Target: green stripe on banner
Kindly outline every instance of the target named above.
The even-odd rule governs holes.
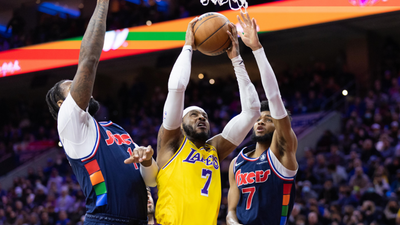
[[[129,32],[128,36],[126,40],[129,41],[184,41],[186,32]],[[82,37],[78,37],[62,40],[65,41],[82,41],[83,37],[81,36]]]
[[[78,36],[80,37],[76,37],[62,40],[60,41],[82,41],[83,37],[84,36]]]
[[[186,32],[130,32],[126,40],[129,41],[184,41]],[[82,41],[83,37],[81,35],[80,37],[76,37],[62,40],[63,41]],[[260,34],[267,33],[269,33],[264,31],[262,32],[257,32]]]
[[[157,40],[162,41],[181,41],[185,40],[185,36],[186,32],[130,32],[127,38],[127,41],[154,41],[152,40],[157,41]]]
[[[94,186],[95,192],[97,196],[100,195],[107,193],[107,189],[106,188],[105,182],[102,182]]]
[[[282,206],[282,212],[281,216],[287,216],[288,212],[288,206]]]

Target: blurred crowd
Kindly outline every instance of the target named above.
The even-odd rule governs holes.
[[[28,177],[15,179],[14,186],[8,190],[1,190],[2,202],[0,206],[0,224],[46,224],[47,219],[51,220],[50,224],[69,224],[74,224],[80,222],[85,210],[82,193],[69,166],[61,149],[59,159],[54,162],[49,160],[49,165],[45,168],[31,169]],[[160,87],[151,87],[145,83],[138,81],[129,86],[125,82],[116,93],[119,100],[107,99],[98,99],[101,104],[100,111],[95,115],[98,120],[110,119],[124,127],[138,144],[156,146],[157,133],[161,123],[161,116],[166,96],[166,90]],[[54,147],[58,141],[55,122],[49,114],[45,104],[33,107],[29,102],[13,102],[2,100],[7,109],[0,112],[4,119],[1,125],[0,140],[0,155],[12,154],[14,166],[20,165],[23,161],[24,155],[38,149],[25,149],[33,143],[44,141],[50,141]],[[333,204],[334,200],[323,201],[319,199],[320,193],[324,191],[324,182],[333,179],[331,186],[337,188],[344,183],[350,188],[350,173],[344,170],[346,177],[342,179],[336,177],[332,178],[322,172],[316,173],[314,169],[318,164],[315,159],[325,158],[332,159],[336,157],[330,156],[334,150],[344,157],[348,154],[356,158],[359,153],[353,145],[349,151],[345,146],[338,145],[339,142],[344,144],[352,141],[339,141],[339,139],[355,138],[344,136],[348,133],[353,134],[355,128],[360,128],[364,120],[355,119],[351,116],[346,116],[343,124],[349,124],[354,120],[353,126],[347,125],[340,137],[329,132],[321,138],[316,148],[307,150],[306,159],[299,159],[298,190],[296,206],[294,212],[298,209],[298,215],[294,214],[293,219],[301,221],[301,215],[306,216],[312,208],[309,204],[311,197],[304,195],[308,185],[310,192],[316,194],[316,204]],[[321,62],[309,67],[300,67],[286,71],[284,76],[278,76],[285,103],[294,115],[320,111],[320,106],[343,86],[347,80],[336,80],[347,72],[341,68],[328,68]],[[237,83],[233,75],[224,78],[216,79],[212,86],[207,79],[191,81],[186,92],[185,105],[198,105],[204,108],[209,114],[212,135],[220,133],[228,121],[240,112],[240,102]],[[239,149],[221,163],[223,196],[219,219],[219,224],[224,224],[227,206],[227,193],[229,186],[227,178],[230,160],[238,153]],[[358,97],[358,105],[355,100],[349,101],[345,114],[352,115],[356,107],[364,104],[364,98]],[[260,82],[254,82],[261,100],[266,99]],[[306,82],[293,93],[292,85],[300,80]],[[336,159],[338,169],[345,162],[341,159]],[[384,123],[379,123],[381,130],[387,129]],[[155,203],[157,201],[156,190],[153,190]],[[367,113],[367,108],[359,113]],[[362,114],[357,114],[357,118],[362,118]],[[322,166],[332,165],[322,162]],[[361,143],[361,139],[357,139],[356,143]],[[60,203],[69,206],[63,208]],[[316,98],[320,102],[315,104]],[[207,96],[216,96],[211,99]],[[317,217],[321,214],[318,210]],[[384,102],[377,100],[380,104]]]
[[[326,130],[319,140],[316,146],[305,151],[305,157],[299,160],[299,171],[296,179],[297,183],[296,203],[289,224],[350,224],[400,224],[399,202],[400,196],[400,132],[399,127],[400,97],[400,74],[387,70],[384,74],[382,79],[375,80],[373,87],[363,96],[353,96],[349,98],[343,112],[343,121],[342,132],[338,135]]]
[[[343,64],[334,68],[321,63],[305,66],[297,66],[277,75],[283,99],[287,108],[295,115],[331,109],[339,99],[345,99],[344,104],[337,108],[342,114],[342,129],[339,134],[326,130],[315,146],[309,146],[305,151],[304,157],[298,159],[299,168],[296,180],[296,198],[294,208],[288,221],[289,225],[315,225],[330,224],[335,225],[400,224],[399,202],[400,198],[400,71],[398,67],[391,67],[381,72],[366,92],[349,89],[349,95],[344,98],[340,91],[354,81],[354,77]],[[55,161],[49,159],[45,167],[31,168],[27,177],[15,178],[12,188],[5,190],[0,186],[0,224],[82,224],[85,207],[84,197],[61,148],[60,154]],[[0,119],[0,176],[8,172],[51,147],[57,147],[58,139],[55,122],[50,115],[44,102],[38,104],[23,100],[18,101],[5,99],[0,99]],[[142,82],[138,81],[130,85],[124,83],[116,93],[117,102],[113,99],[99,99],[102,109],[95,115],[98,120],[112,120],[126,129],[137,143],[144,146],[151,145],[155,148],[157,135],[161,122],[163,107],[166,97],[166,87],[154,87]],[[228,77],[216,79],[212,86],[207,79],[191,81],[186,92],[185,105],[198,105],[208,111],[212,135],[220,133],[228,121],[240,112],[240,103],[237,83],[233,75]],[[60,23],[54,25],[53,16],[39,14],[44,26],[59,27],[51,31],[33,31],[29,39],[25,32],[14,36],[14,24],[12,38],[0,39],[0,52],[6,41],[10,48],[82,35],[84,30],[85,19],[57,19]],[[130,12],[136,7],[148,7],[117,0],[113,3],[108,26],[113,29],[138,25],[131,21],[144,23],[148,18]],[[221,163],[222,191],[223,195],[218,224],[224,224],[227,210],[228,174],[230,160],[238,153],[239,148]],[[154,17],[160,21],[192,15],[192,9],[189,1],[172,15],[160,13]],[[266,98],[260,82],[254,83],[262,101]],[[148,15],[154,16],[154,10],[149,7]],[[156,190],[152,189],[155,203],[157,199]]]
[[[85,203],[85,198],[81,189],[75,178],[64,154],[60,154],[58,158],[54,161],[49,159],[46,167],[32,168],[28,171],[28,176],[15,178],[13,183],[13,187],[7,191],[3,190],[0,185],[0,194],[1,198],[0,205],[0,224],[55,224],[59,225],[74,224],[83,224],[83,216],[86,212]]]

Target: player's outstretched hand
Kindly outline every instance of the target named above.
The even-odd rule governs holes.
[[[232,31],[232,33],[228,30],[227,32],[229,37],[230,37],[232,44],[226,51],[228,55],[229,58],[232,59],[236,57],[240,54],[239,51],[239,44],[238,39],[236,26],[232,23],[229,23],[229,25]]]
[[[154,152],[151,146],[150,145],[146,147],[141,146],[135,148],[132,153],[131,156],[124,161],[125,164],[140,163],[150,163],[151,166],[152,158]],[[146,166],[145,164],[144,166]]]
[[[241,19],[238,15],[237,17],[239,22],[243,29],[243,33],[238,32],[240,36],[245,45],[249,47],[254,51],[258,49],[262,48],[262,46],[259,40],[257,32],[257,24],[255,19],[250,19],[250,17],[248,13],[246,13],[240,12],[242,18]]]
[[[195,44],[194,33],[194,26],[197,21],[198,21],[198,17],[196,17],[190,22],[189,22],[186,33],[185,40],[185,45],[191,45],[193,50],[196,50]]]

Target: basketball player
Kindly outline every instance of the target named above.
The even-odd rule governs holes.
[[[244,148],[236,158],[231,161],[229,172],[229,177],[230,187],[228,195],[228,207],[227,224],[234,225],[238,224],[277,225],[282,225],[286,224],[287,218],[290,214],[293,207],[295,190],[295,176],[297,172],[298,166],[296,158],[297,139],[291,127],[290,118],[283,104],[275,75],[265,55],[265,52],[258,39],[257,32],[257,25],[255,19],[251,20],[248,14],[241,13],[242,19],[238,18],[241,25],[244,31],[240,35],[245,45],[251,48],[256,59],[261,75],[262,84],[268,100],[261,103],[261,115],[253,127],[253,139],[256,143],[255,146]]]
[[[154,201],[149,187],[145,188],[147,189],[148,202],[147,203],[147,211],[148,225],[157,225],[157,224],[154,217],[155,211]]]
[[[168,83],[168,95],[165,103],[163,123],[159,131],[157,151],[158,151],[157,162],[160,168],[157,178],[158,192],[158,201],[156,205],[156,218],[158,223],[165,225],[185,225],[189,224],[193,225],[216,224],[221,198],[220,162],[234,150],[243,140],[260,114],[259,110],[260,104],[255,88],[249,78],[239,53],[238,39],[235,26],[231,23],[232,33],[228,33],[232,41],[232,46],[227,53],[232,62],[238,82],[241,102],[242,112],[231,120],[225,127],[222,133],[209,139],[210,129],[207,113],[201,107],[193,106],[184,109],[184,93],[190,77],[192,53],[194,49],[193,25],[197,21],[197,17],[189,23],[186,35],[186,43],[171,72]]]
[[[128,133],[119,126],[111,122],[99,123],[92,117],[99,108],[99,103],[91,97],[98,63],[103,48],[109,0],[97,0],[97,5],[83,38],[80,51],[78,69],[73,80],[62,80],[49,90],[46,96],[46,100],[52,115],[57,121],[58,132],[69,162],[85,195],[87,211],[85,218],[85,224],[147,224],[147,195],[145,183],[150,186],[156,186],[155,178],[158,170],[156,163],[152,158],[153,152],[151,147],[140,147],[134,143]],[[130,154],[133,156],[129,158],[123,163]]]

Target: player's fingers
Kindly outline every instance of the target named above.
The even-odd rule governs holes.
[[[234,39],[232,33],[229,31],[227,31],[227,33],[232,42],[234,41]],[[229,51],[229,48],[228,49]]]
[[[243,12],[241,10],[240,14],[243,21],[243,22],[247,24],[246,21],[246,19]]]
[[[239,22],[239,23],[243,29],[244,27],[245,29],[245,24],[244,23],[238,15],[237,18]]]
[[[198,21],[198,17],[196,17],[190,21],[189,24],[193,25],[194,23]]]
[[[243,32],[238,32],[238,34],[243,40],[243,34],[244,36]]]
[[[246,15],[248,13],[245,13],[241,12],[241,15],[242,19],[246,25],[246,26],[250,26],[248,19]]]
[[[230,26],[232,30],[232,34],[233,36],[237,36],[237,30],[236,26],[232,23],[230,23]]]
[[[144,151],[146,150],[142,148],[138,151],[138,158],[139,162],[142,162],[143,160],[143,156],[145,156]]]
[[[129,164],[133,163],[133,159],[132,158],[128,158],[124,160],[125,165],[126,164]]]
[[[257,31],[257,23],[255,18],[252,19],[253,28]]]
[[[249,14],[249,13],[246,12],[245,14],[247,19],[248,24],[252,23],[251,22],[251,20]]]
[[[132,154],[131,158],[135,161],[133,162],[138,162],[139,156],[138,152],[138,148],[135,148],[132,153]]]
[[[153,153],[153,150],[151,146],[149,146],[151,145],[147,146],[145,153],[143,156],[143,158],[144,160],[148,158],[152,157]]]
[[[192,30],[193,29],[195,24],[198,20],[198,17],[196,17],[190,21],[188,25],[188,29]]]

